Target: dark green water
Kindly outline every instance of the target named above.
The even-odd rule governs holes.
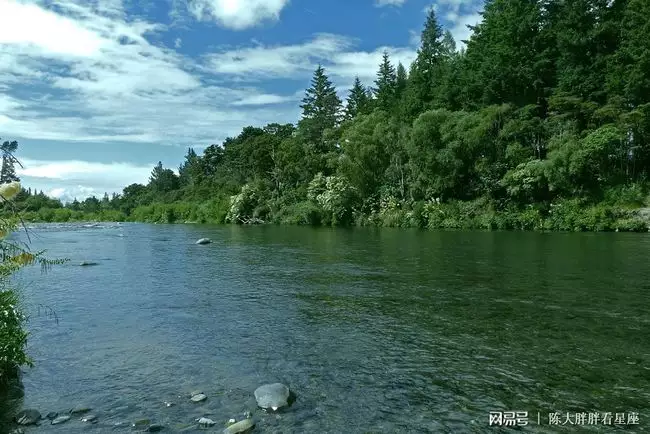
[[[37,268],[23,271],[20,278],[30,320],[29,350],[37,366],[24,372],[24,407],[39,409],[43,414],[83,404],[94,408],[101,422],[91,427],[75,420],[60,426],[42,425],[27,432],[113,432],[113,423],[147,417],[175,432],[198,417],[207,415],[219,423],[211,432],[220,432],[228,419],[252,410],[258,421],[255,433],[429,433],[498,432],[488,425],[489,411],[529,411],[529,424],[521,430],[532,432],[576,431],[576,426],[548,426],[548,412],[639,412],[639,425],[583,425],[583,432],[645,432],[650,424],[650,237],[639,234],[557,234],[405,231],[401,230],[340,230],[282,227],[177,226],[124,224],[87,228],[76,226],[39,226],[32,229],[33,249],[46,248],[50,257],[68,257],[73,261],[42,276]],[[298,396],[292,407],[276,416],[257,411],[252,393],[261,383],[284,381]],[[176,396],[201,388],[209,397],[206,403],[194,405]],[[40,312],[39,304],[55,309],[59,323]],[[212,237],[214,244],[199,247],[193,242],[202,237]],[[98,267],[78,267],[81,260],[99,261]],[[166,409],[164,400],[176,401],[177,405]]]

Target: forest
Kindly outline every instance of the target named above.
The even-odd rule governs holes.
[[[433,8],[426,17],[416,60],[410,65],[395,64],[385,52],[374,82],[368,86],[357,79],[342,102],[322,65],[316,69],[301,104],[302,116],[296,123],[245,127],[239,135],[196,152],[191,148],[177,171],[157,164],[146,185],[134,184],[125,187],[121,193],[64,204],[41,193],[23,189],[13,204],[30,221],[112,220],[166,223],[182,222],[254,224],[355,225],[457,229],[468,228],[538,230],[646,231],[650,159],[650,3],[646,0],[486,0],[482,22],[473,28],[465,47],[459,50],[451,34],[440,26]],[[7,178],[12,161],[3,158],[3,177]]]

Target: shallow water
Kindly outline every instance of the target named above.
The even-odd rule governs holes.
[[[37,365],[24,373],[24,408],[36,408],[44,414],[81,405],[92,407],[100,422],[93,426],[74,420],[62,425],[27,428],[27,432],[77,433],[113,432],[113,424],[147,418],[167,426],[166,432],[179,432],[203,415],[219,423],[210,432],[221,432],[226,421],[253,410],[259,433],[496,432],[488,423],[489,411],[528,410],[530,423],[522,430],[532,432],[575,431],[575,427],[548,426],[549,412],[639,412],[639,426],[583,426],[583,431],[646,431],[650,420],[650,297],[647,260],[650,238],[637,234],[558,234],[407,231],[398,230],[110,224],[91,227],[76,225],[37,225],[31,229],[32,250],[47,249],[49,258],[68,257],[71,261],[42,275],[37,267],[22,271],[18,279],[30,319],[29,352]],[[256,409],[253,390],[263,383],[283,381],[296,393],[296,401],[287,411],[270,415]],[[208,395],[206,403],[192,404],[185,395],[198,388]],[[193,243],[201,237],[211,237],[215,243],[201,247]],[[80,267],[80,261],[97,261],[98,266]],[[167,409],[162,401],[175,401],[175,406]]]

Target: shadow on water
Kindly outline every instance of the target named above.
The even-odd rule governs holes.
[[[23,408],[24,388],[22,380],[22,373],[19,368],[15,368],[9,373],[4,381],[0,381],[0,432],[7,433],[16,425],[13,420],[15,415]]]

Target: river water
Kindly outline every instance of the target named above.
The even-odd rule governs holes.
[[[221,432],[227,420],[253,411],[257,433],[452,433],[501,431],[489,423],[489,412],[526,411],[528,424],[519,428],[528,432],[612,431],[645,432],[650,425],[650,237],[638,234],[560,234],[479,232],[431,232],[379,229],[323,229],[267,226],[255,227],[182,225],[105,224],[88,227],[80,225],[37,225],[30,229],[32,250],[47,249],[48,257],[71,259],[42,275],[37,266],[21,271],[17,279],[29,318],[29,350],[36,367],[24,369],[24,408],[61,412],[79,405],[92,407],[100,422],[93,426],[74,419],[63,425],[31,427],[26,432],[63,433],[119,432],[112,425],[146,418],[166,426],[166,432],[194,432],[193,420],[204,415],[218,422],[209,432]],[[296,393],[296,401],[284,412],[269,415],[255,408],[254,388],[269,382],[284,382]],[[186,394],[200,388],[209,398],[202,404],[191,403]],[[600,415],[599,423],[576,420],[575,414]],[[620,413],[618,423],[601,424],[605,413]],[[202,246],[194,242],[208,236],[215,243]],[[549,420],[549,412],[560,416],[559,426]],[[81,267],[80,261],[96,261],[98,266]],[[171,400],[177,405],[167,408],[162,402]]]

